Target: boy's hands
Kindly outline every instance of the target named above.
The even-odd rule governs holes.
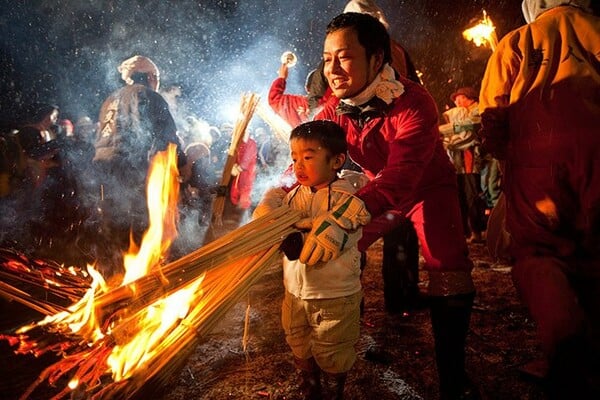
[[[306,265],[313,265],[320,261],[325,262],[337,258],[344,249],[349,237],[349,233],[366,224],[370,221],[370,215],[361,200],[353,196],[349,196],[348,199],[331,212],[315,220],[312,229],[306,238],[305,243],[300,254],[299,260]]]

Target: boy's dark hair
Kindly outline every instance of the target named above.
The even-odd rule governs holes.
[[[344,130],[336,123],[330,120],[315,120],[300,124],[291,131],[290,137],[290,141],[293,139],[305,139],[318,141],[321,146],[333,155],[342,154],[346,154],[347,150],[346,136]]]
[[[347,12],[339,15],[329,22],[326,29],[326,35],[344,28],[350,28],[356,31],[359,42],[366,50],[367,59],[381,52],[383,55],[383,64],[387,63],[391,64],[391,44],[389,33],[383,24],[377,19],[367,14],[351,12]]]

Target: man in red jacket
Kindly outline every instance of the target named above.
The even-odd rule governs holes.
[[[401,77],[396,80],[391,64],[390,38],[385,26],[372,16],[358,13],[344,13],[333,19],[327,27],[324,48],[324,72],[338,104],[328,104],[315,118],[335,120],[346,132],[349,155],[372,180],[355,194],[364,202],[373,219],[363,230],[363,237],[359,246],[364,249],[395,226],[399,217],[409,217],[416,229],[429,278],[428,290],[431,300],[431,316],[442,399],[478,399],[478,393],[469,381],[464,368],[465,342],[475,290],[471,276],[472,263],[469,258],[461,221],[454,169],[442,145],[438,130],[438,111],[434,101],[425,89],[416,83]],[[334,238],[343,236],[341,228],[334,223],[323,230],[324,226],[314,226],[306,238],[300,260],[309,264],[318,262],[320,255],[335,256],[341,243]]]

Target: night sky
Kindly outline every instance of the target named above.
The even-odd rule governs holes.
[[[257,92],[265,101],[271,81],[276,77],[281,52],[292,49],[297,55],[300,63],[290,71],[288,92],[302,93],[305,76],[320,60],[326,23],[343,10],[346,1],[306,0],[219,0],[197,1],[122,0],[102,1],[76,0],[39,0],[17,1],[0,0],[0,105],[2,121],[18,119],[26,115],[28,105],[35,102],[55,103],[61,107],[61,117],[74,119],[86,114],[96,119],[101,101],[113,90],[121,85],[116,68],[122,60],[135,54],[148,55],[159,66],[163,85],[176,84],[183,86],[183,99],[192,113],[214,125],[229,120],[238,106],[241,93],[248,91]],[[461,32],[486,11],[496,25],[499,38],[524,23],[520,8],[521,0],[480,0],[445,2],[437,0],[381,0],[377,3],[387,13],[391,36],[406,48],[418,70],[422,72],[425,85],[442,109],[448,102],[448,95],[459,86],[470,85],[478,88],[490,50],[477,47],[462,38]]]

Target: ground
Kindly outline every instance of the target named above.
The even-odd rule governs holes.
[[[162,393],[154,390],[152,397],[161,397],[165,400],[214,399],[298,399],[296,378],[290,353],[284,339],[279,319],[280,302],[283,295],[281,269],[274,264],[251,289],[245,300],[234,306],[208,337],[202,339],[177,376],[172,376]],[[387,315],[384,310],[380,268],[381,246],[379,241],[368,251],[368,263],[363,276],[365,304],[361,338],[357,347],[358,359],[349,376],[346,388],[346,397],[353,400],[368,399],[436,400],[438,396],[436,371],[428,309],[423,309],[407,315]],[[478,290],[467,345],[467,365],[471,378],[480,388],[483,399],[544,400],[540,383],[519,370],[526,364],[540,357],[539,346],[535,336],[535,327],[515,293],[510,277],[510,267],[494,265],[483,244],[470,244],[470,250],[475,266],[473,275]],[[0,367],[0,399],[17,399],[40,372],[40,365],[49,360],[12,355],[5,341],[0,341],[0,355],[4,361]],[[5,302],[0,308],[3,331],[24,317],[23,309]],[[365,351],[374,344],[382,345],[392,356],[389,365],[365,360]],[[242,342],[246,309],[250,305],[248,337],[245,351]],[[426,274],[421,272],[421,286],[426,287]],[[31,398],[48,398],[43,394]]]
[[[253,288],[244,302],[237,305],[205,341],[199,345],[178,378],[174,379],[164,400],[209,399],[298,399],[296,379],[290,353],[285,343],[279,320],[279,310],[282,293],[280,268],[273,266]],[[437,378],[428,310],[424,309],[408,315],[388,315],[384,312],[380,267],[381,245],[378,241],[369,251],[368,264],[363,277],[366,305],[362,326],[362,333],[358,348],[359,357],[348,379],[346,393],[348,399],[425,399],[438,399]],[[544,399],[540,383],[519,370],[526,364],[540,357],[534,326],[517,296],[511,281],[509,267],[494,265],[483,244],[471,244],[470,249],[475,265],[473,274],[477,288],[477,294],[467,346],[467,364],[471,378],[480,388],[483,399],[522,400]],[[375,363],[365,359],[365,351],[375,343],[384,346],[393,356],[390,364]],[[245,352],[242,347],[244,317],[248,301],[250,305],[249,339]],[[426,273],[421,273],[422,285],[426,285]]]

